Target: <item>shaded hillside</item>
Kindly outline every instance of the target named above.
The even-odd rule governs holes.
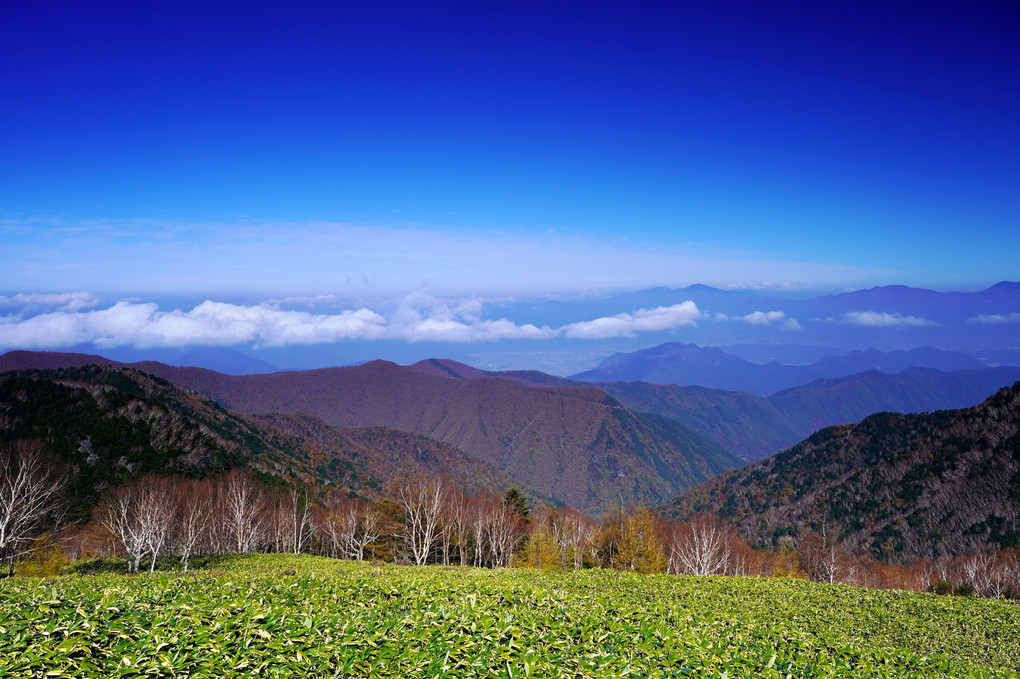
[[[249,415],[250,419],[270,434],[272,441],[281,443],[285,447],[300,446],[306,457],[304,480],[342,489],[349,489],[369,498],[379,497],[387,481],[401,474],[418,469],[431,471],[453,479],[464,479],[472,491],[484,486],[502,491],[519,484],[502,472],[452,446],[421,435],[380,427],[355,428],[351,427],[334,427],[317,417],[303,413],[291,414],[276,413],[265,415]],[[545,500],[525,486],[524,491],[535,499]]]
[[[784,449],[802,439],[814,429],[805,429],[802,423],[789,417],[768,400],[740,392],[718,390],[701,387],[650,384],[642,382],[611,382],[594,385],[616,398],[629,408],[673,418],[701,433],[745,460],[754,461]]]
[[[124,364],[97,355],[80,353],[13,350],[0,355],[0,373],[19,370],[46,370],[79,367],[89,365],[123,366]]]
[[[267,441],[265,434],[245,419],[228,412],[214,402],[184,392],[165,381],[133,370],[94,366],[0,374],[0,443],[10,445],[18,441],[40,441],[44,451],[68,466],[70,474],[70,510],[72,519],[82,518],[107,487],[149,473],[179,473],[197,476],[219,472],[261,457],[293,460],[296,450],[280,448]]]
[[[735,522],[749,537],[760,543],[778,543],[801,527],[838,532],[852,547],[892,561],[948,556],[991,543],[1002,547],[1020,543],[1020,382],[970,409],[916,415],[876,414],[858,424],[825,428],[791,449],[743,469],[733,471],[685,493],[667,507],[670,514],[681,517],[699,511],[713,511]]]
[[[929,412],[934,410],[963,408],[977,404],[998,390],[1020,379],[1020,367],[1004,366],[974,370],[963,370],[947,373],[928,368],[911,368],[894,375],[874,370],[843,378],[818,380],[809,384],[774,394],[766,400],[793,422],[805,435],[825,426],[857,422],[876,412]]]

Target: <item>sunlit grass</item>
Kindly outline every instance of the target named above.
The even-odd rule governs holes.
[[[1016,603],[819,585],[798,580],[645,576],[598,570],[555,574],[529,570],[489,570],[352,563],[307,556],[251,555],[217,557],[190,574],[64,576],[56,579],[13,578],[0,583],[0,676],[128,676],[153,675],[219,677],[258,673],[262,676],[495,677],[741,676],[745,677],[886,676],[1014,676],[1020,668],[1020,607]]]

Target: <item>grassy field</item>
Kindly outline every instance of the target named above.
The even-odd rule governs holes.
[[[1014,602],[943,597],[894,591],[875,591],[781,579],[642,576],[603,571],[549,573],[527,570],[482,570],[377,566],[302,556],[224,556],[189,574],[67,576],[50,580],[14,578],[0,582],[0,676],[159,676],[224,677],[244,675],[322,677],[767,677],[1017,676],[1020,671],[1020,605]]]

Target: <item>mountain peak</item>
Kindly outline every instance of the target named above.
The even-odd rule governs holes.
[[[34,369],[52,369],[74,367],[78,367],[91,364],[112,366],[123,364],[98,355],[72,352],[49,352],[25,350],[13,350],[0,355],[0,372],[17,370]]]
[[[432,358],[423,360],[408,366],[413,371],[457,379],[479,379],[489,376],[485,372],[473,367],[453,360]]]

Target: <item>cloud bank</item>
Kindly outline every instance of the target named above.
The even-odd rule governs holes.
[[[539,340],[560,337],[580,339],[606,339],[695,325],[701,313],[693,302],[636,311],[553,328],[482,317],[483,302],[473,299],[451,303],[435,298],[426,290],[404,298],[394,309],[378,311],[364,307],[325,314],[283,309],[273,304],[245,305],[207,300],[189,310],[161,310],[155,302],[140,303],[123,300],[106,309],[86,310],[79,305],[92,303],[86,298],[51,299],[51,306],[63,303],[57,309],[26,318],[22,314],[0,315],[0,349],[52,349],[91,344],[100,347],[131,346],[142,348],[200,345],[250,345],[258,347],[323,344],[349,340],[397,339],[410,342],[429,341],[465,343],[517,339]]]

